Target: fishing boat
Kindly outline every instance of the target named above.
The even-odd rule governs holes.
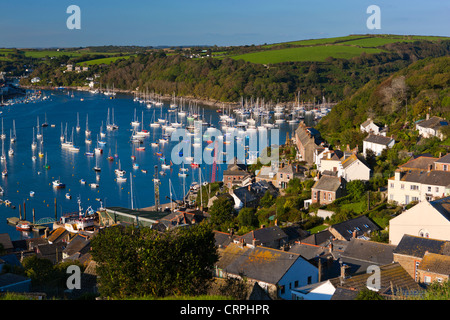
[[[85,183],[86,185],[86,180],[84,179],[80,179],[80,183],[84,185]]]
[[[151,145],[153,147],[157,147],[160,145],[156,142],[152,142]]]
[[[30,197],[34,197],[35,193],[34,191],[30,191]]]
[[[143,146],[139,147],[137,147],[136,150],[139,151],[145,151],[145,147]]]
[[[94,210],[90,206],[84,213],[81,207],[81,202],[79,197],[78,199],[79,211],[74,213],[70,213],[66,214],[61,217],[59,222],[63,225],[66,230],[72,233],[78,233],[79,231],[90,232],[93,228],[95,224],[95,220],[96,218]]]
[[[31,229],[31,225],[29,223],[25,222],[19,222],[18,224],[17,222],[16,228],[17,230],[22,231],[30,231]]]
[[[57,179],[53,181],[52,184],[54,188],[65,188],[65,184],[64,184],[58,179]]]
[[[68,193],[66,193],[65,196],[66,199],[70,199],[73,197]]]
[[[91,183],[90,186],[92,188],[98,188],[99,186],[99,184],[95,183]]]

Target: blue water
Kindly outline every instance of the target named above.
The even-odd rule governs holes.
[[[94,210],[100,207],[99,198],[105,207],[114,206],[131,207],[131,180],[133,184],[132,192],[134,209],[154,206],[154,166],[162,163],[155,152],[162,152],[168,163],[175,142],[167,143],[161,148],[152,148],[150,143],[160,138],[162,129],[150,127],[155,109],[157,119],[161,114],[161,107],[147,108],[145,104],[134,102],[131,95],[117,95],[114,100],[104,95],[85,92],[74,92],[74,98],[63,90],[45,92],[51,99],[27,104],[19,104],[2,108],[3,130],[7,137],[4,142],[8,175],[0,178],[0,185],[4,188],[3,200],[9,199],[16,209],[0,204],[0,233],[9,233],[12,240],[37,236],[32,232],[28,233],[20,232],[6,222],[6,217],[19,216],[19,205],[26,207],[26,219],[32,222],[32,209],[35,208],[35,220],[47,217],[55,218],[55,197],[58,220],[62,213],[74,212],[78,211],[77,198],[80,197],[84,210],[91,206]],[[181,199],[183,195],[183,180],[178,176],[179,166],[174,165],[171,170],[165,170],[166,175],[160,175],[160,203],[169,203],[169,177],[173,185],[172,195],[174,199]],[[130,143],[131,130],[135,112],[140,121],[143,112],[145,127],[150,133],[141,146],[145,146],[145,151],[135,151],[136,146]],[[104,139],[103,154],[97,159],[102,172],[97,173],[92,169],[96,164],[96,157],[87,157],[84,152],[93,150],[103,121],[103,131],[107,134]],[[80,147],[80,151],[75,153],[62,148],[60,139],[62,123],[64,131],[67,123],[67,136],[71,138],[72,130],[77,124],[78,112],[81,130],[73,134],[74,145]],[[33,126],[36,130],[38,116],[41,125],[47,119],[48,127],[38,128],[43,134],[43,153],[47,156],[42,158],[38,157],[39,147],[32,151],[31,144],[33,137]],[[213,107],[201,106],[205,121],[211,121],[219,129],[219,115]],[[186,192],[193,181],[199,182],[199,170],[186,166],[190,170],[184,184]],[[114,169],[118,168],[119,158],[121,167],[126,171],[127,182],[117,182]],[[106,131],[108,108],[112,119],[114,108],[114,121],[120,128],[116,131]],[[295,127],[285,124],[280,127],[280,143],[284,143],[287,130],[291,135]],[[10,131],[13,127],[14,119],[17,141],[11,145],[15,152],[13,156],[8,155],[10,144]],[[202,169],[202,182],[210,181],[212,165],[204,165]],[[86,119],[87,115],[92,143],[88,146],[85,142]],[[51,182],[57,178],[67,186],[63,189],[54,189]],[[216,181],[222,180],[222,173],[227,164],[219,164],[216,176]],[[162,107],[163,117],[168,113],[169,104]],[[90,188],[89,183],[99,183],[99,188]],[[118,157],[111,161],[106,158],[117,153]],[[66,199],[65,193],[70,193],[73,199]],[[137,170],[132,167],[134,162],[140,166]],[[178,117],[178,121],[186,123],[186,119]],[[86,185],[80,184],[80,179],[85,179]],[[51,168],[45,169],[45,160]],[[30,191],[35,191],[34,197],[30,197]],[[36,161],[32,160],[32,155],[36,155]],[[133,162],[131,155],[137,156]],[[96,174],[100,176],[100,180],[96,180]],[[0,166],[4,169],[5,161]],[[147,174],[140,170],[145,169]],[[133,176],[130,180],[130,171]]]

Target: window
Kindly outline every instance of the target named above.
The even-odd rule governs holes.
[[[308,275],[307,282],[308,285],[312,283],[312,278],[313,277],[309,276]]]
[[[429,276],[424,276],[424,283],[428,284],[431,283],[431,277]]]
[[[283,284],[280,288],[280,293],[283,294],[285,293],[285,287]]]
[[[331,201],[331,193],[329,193],[328,196],[328,200]]]
[[[430,192],[431,192],[432,187],[430,186],[429,185],[427,189],[429,193]]]
[[[317,195],[316,192],[313,192],[313,199],[317,199]]]
[[[435,192],[438,193],[439,193],[439,187],[435,187]]]
[[[394,188],[394,183],[390,183],[390,188]]]
[[[411,185],[410,188],[410,190],[418,190],[419,188],[419,186],[417,185]]]
[[[413,201],[419,201],[419,198],[418,197],[414,197],[413,195],[412,200]]]
[[[401,184],[401,188],[403,191],[404,188],[404,184]]]
[[[298,287],[298,281],[297,279],[294,283],[294,286],[297,287]]]
[[[448,165],[444,164],[443,167],[443,171],[448,171]]]

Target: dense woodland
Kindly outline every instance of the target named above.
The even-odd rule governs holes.
[[[288,62],[266,65],[252,63],[227,57],[217,58],[207,57],[190,59],[181,49],[168,54],[163,50],[151,50],[139,53],[127,59],[122,59],[108,65],[90,66],[89,73],[63,73],[64,68],[59,65],[69,63],[81,63],[89,59],[89,54],[77,57],[61,56],[43,61],[37,59],[33,60],[35,67],[31,76],[38,76],[45,81],[51,81],[52,86],[85,86],[85,78],[94,73],[101,74],[100,81],[103,88],[107,86],[127,90],[134,90],[138,88],[143,92],[194,97],[202,99],[232,102],[237,102],[242,98],[258,98],[273,102],[284,101],[294,101],[298,93],[303,101],[321,100],[323,96],[329,101],[340,101],[371,81],[379,81],[417,61],[429,57],[440,57],[450,54],[450,41],[414,41],[388,44],[382,47],[386,51],[376,54],[365,54],[349,59],[327,58],[325,62]],[[236,52],[247,52],[258,48],[244,46]],[[223,48],[214,47],[207,49],[211,52],[223,50]],[[6,62],[1,62],[0,70],[4,69]],[[28,85],[29,79],[24,79],[23,83]]]

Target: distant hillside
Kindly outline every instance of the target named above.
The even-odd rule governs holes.
[[[237,60],[241,59],[252,63],[269,64],[298,61],[313,61],[324,62],[328,57],[349,59],[360,55],[364,52],[367,54],[386,52],[385,46],[396,43],[410,43],[424,40],[434,42],[449,40],[447,37],[417,36],[383,35],[351,35],[344,37],[328,38],[296,41],[260,46],[255,48],[250,52],[236,55],[231,52],[225,55]]]
[[[331,144],[344,146],[349,144],[353,147],[358,144],[361,146],[361,141],[364,136],[359,133],[359,125],[370,117],[377,123],[389,126],[389,135],[393,134],[397,141],[402,143],[405,150],[414,151],[419,140],[414,131],[414,122],[425,118],[427,113],[431,115],[440,116],[450,120],[450,55],[438,58],[428,58],[418,61],[399,71],[383,79],[370,81],[349,97],[337,104],[326,117],[322,119],[317,128]],[[441,144],[448,144],[449,141],[445,141]]]
[[[69,54],[56,54],[50,59],[41,56],[49,52],[37,52],[14,55],[8,54],[12,61],[0,61],[0,71],[19,70],[25,65],[35,64],[34,70],[29,78],[22,79],[23,85],[30,85],[29,80],[33,77],[41,77],[40,86],[84,86],[87,78],[95,74],[100,74],[99,82],[103,88],[107,86],[125,90],[134,90],[139,87],[142,92],[154,92],[160,94],[193,97],[199,99],[228,102],[238,102],[243,98],[264,99],[265,102],[293,102],[299,94],[302,101],[319,101],[324,97],[329,101],[336,102],[344,99],[371,81],[379,81],[419,60],[431,57],[442,57],[450,54],[450,40],[441,37],[352,35],[336,38],[307,40],[260,46],[208,47],[176,48],[135,52],[113,54],[110,50],[117,49],[103,47],[84,49],[77,48]],[[263,58],[277,59],[275,63],[252,62],[238,57],[248,55],[263,54]],[[88,73],[75,73],[65,72],[65,64],[89,65]],[[303,50],[299,59],[297,50]]]

